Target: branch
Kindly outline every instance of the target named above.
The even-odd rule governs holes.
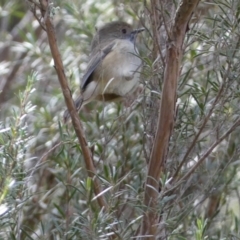
[[[143,218],[141,229],[141,236],[148,235],[148,239],[155,239],[157,233],[157,229],[159,217],[157,210],[159,191],[159,177],[164,174],[164,162],[169,143],[169,141],[174,123],[174,117],[176,101],[176,93],[177,83],[179,76],[182,57],[183,52],[182,47],[188,24],[194,11],[198,4],[199,0],[182,0],[177,11],[173,24],[169,31],[169,35],[167,40],[166,57],[166,63],[164,75],[164,81],[161,101],[160,104],[160,111],[158,121],[157,131],[154,144],[151,155],[147,178],[145,189],[144,203],[147,208]]]
[[[28,52],[28,50],[25,50],[17,59],[15,64],[11,70],[10,74],[7,76],[3,87],[1,92],[0,93],[0,104],[2,104],[6,101],[6,97],[9,92],[9,90],[13,81],[15,80],[15,77],[18,72],[19,68],[22,66],[22,62],[25,57],[27,56]]]
[[[192,141],[188,149],[178,167],[173,176],[173,179],[177,178],[178,175],[183,165],[187,160],[189,155],[195,146],[197,142],[199,137],[205,128],[205,127],[213,112],[223,92],[224,86],[224,84],[223,84],[220,89],[207,115],[204,119],[203,123],[198,131],[198,132]]]
[[[171,195],[174,191],[176,189],[194,173],[195,171],[203,162],[212,152],[217,146],[233,132],[236,128],[240,126],[240,118],[235,121],[235,122],[225,133],[212,144],[209,148],[201,157],[197,162],[195,165],[193,165],[191,169],[181,178],[178,181],[170,190],[164,193],[164,195]]]
[[[221,96],[224,95],[224,87],[226,87],[226,82],[229,75],[232,70],[232,65],[228,63],[228,67],[227,72],[226,72],[222,81],[223,82],[221,87],[218,92],[217,96],[216,96],[214,101],[208,113],[203,122],[203,123],[198,132],[192,141],[188,149],[178,167],[173,176],[172,180],[176,179],[181,169],[184,164],[188,159],[188,157],[191,152],[196,144],[198,139],[200,135],[203,131],[215,108],[219,101]],[[239,47],[240,43],[240,36],[236,44],[235,50],[232,55],[232,57],[233,59]]]
[[[27,56],[28,52],[27,48],[24,52],[22,52],[20,56],[16,57],[15,61],[13,62],[13,66],[10,72],[6,77],[4,82],[4,79],[1,79],[2,85],[0,83],[0,87],[2,87],[0,91],[0,105],[2,105],[7,99],[8,101],[7,97],[9,97],[9,89],[11,89],[11,85],[13,84],[13,81],[16,81],[16,75],[17,75],[20,68],[21,67],[25,57]],[[10,34],[11,36],[11,41],[7,42],[6,41],[2,47],[1,45],[0,54],[0,62],[4,60],[9,57],[9,52],[11,51],[12,41],[18,41],[22,42],[23,41],[21,37],[19,36],[22,35],[18,32],[25,30],[27,25],[31,19],[32,15],[30,11],[28,11],[20,22],[12,29]],[[37,29],[35,31],[37,34]]]
[[[84,135],[83,128],[78,115],[73,101],[71,95],[64,70],[64,67],[62,62],[60,53],[58,48],[57,43],[54,26],[52,22],[51,14],[53,14],[51,7],[51,1],[45,0],[40,0],[41,9],[40,9],[42,17],[44,20],[50,48],[51,52],[54,62],[54,66],[57,73],[59,82],[61,86],[65,101],[69,112],[71,117],[73,126],[81,147],[87,171],[88,171],[88,175],[93,181],[94,188],[94,192],[97,197],[96,198],[100,207],[107,209],[107,206],[104,198],[101,192],[100,183],[96,177],[96,171],[93,163],[91,151],[88,146],[86,139]]]
[[[179,184],[180,183],[185,180],[189,178],[192,174],[201,164],[208,156],[213,150],[216,147],[226,138],[238,127],[240,126],[240,119],[238,119],[228,131],[224,134],[213,144],[212,145],[203,155],[193,167],[179,180]]]

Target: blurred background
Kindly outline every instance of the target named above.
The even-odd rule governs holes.
[[[74,99],[79,95],[79,85],[88,61],[91,40],[98,26],[114,20],[123,20],[131,24],[136,28],[145,27],[146,31],[140,34],[137,40],[140,56],[144,64],[141,77],[141,86],[132,97],[116,103],[100,103],[96,102],[86,105],[80,113],[88,143],[92,150],[94,160],[109,208],[106,212],[99,208],[94,198],[92,182],[87,176],[81,150],[70,122],[63,125],[62,115],[66,107],[54,67],[46,33],[39,24],[32,12],[34,5],[29,1],[0,0],[0,239],[110,239],[111,234],[117,239],[131,239],[139,228],[144,211],[143,200],[147,166],[155,136],[165,63],[164,59],[166,38],[163,20],[161,26],[154,26],[153,21],[153,9],[158,9],[157,1],[94,1],[88,0],[54,1],[54,21],[58,43],[69,84]],[[190,23],[183,47],[185,51],[178,86],[178,95],[175,122],[168,150],[165,173],[160,180],[163,186],[163,194],[159,196],[159,211],[163,216],[165,229],[169,239],[240,239],[239,150],[239,129],[233,126],[240,116],[239,100],[240,96],[240,24],[240,4],[238,0],[219,1],[201,1]],[[167,192],[172,187],[167,184],[173,176],[177,180],[186,174],[192,166],[203,158],[203,162],[191,176],[173,191]],[[180,1],[172,1],[171,13],[159,8],[159,14],[164,12],[167,20],[166,24],[170,26]],[[156,36],[156,30],[163,29],[161,36]],[[156,37],[161,44],[156,45]]]

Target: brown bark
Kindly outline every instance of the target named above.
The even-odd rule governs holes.
[[[164,162],[167,149],[174,122],[174,117],[176,101],[176,95],[177,83],[179,76],[183,52],[182,47],[188,24],[195,9],[198,4],[199,0],[182,0],[179,5],[179,7],[176,12],[175,18],[171,27],[168,33],[166,52],[166,56],[163,88],[161,101],[159,106],[160,110],[156,135],[153,148],[151,154],[145,190],[144,202],[146,209],[143,219],[141,229],[141,236],[148,235],[147,239],[156,239],[157,233],[157,227],[159,218],[159,214],[157,211],[159,191],[159,179],[164,173]]]
[[[96,197],[97,201],[100,207],[107,209],[107,206],[104,198],[101,194],[102,191],[100,186],[100,182],[98,181],[96,171],[93,162],[91,150],[89,149],[83,130],[83,128],[76,110],[74,103],[72,99],[70,90],[68,86],[67,80],[65,75],[64,68],[59,50],[57,44],[56,36],[54,26],[52,22],[51,9],[51,2],[46,0],[40,0],[40,8],[42,16],[45,24],[44,29],[46,29],[47,34],[50,48],[53,58],[54,62],[54,66],[59,80],[67,107],[71,117],[73,126],[81,147],[88,175],[92,179],[93,183],[94,190]]]

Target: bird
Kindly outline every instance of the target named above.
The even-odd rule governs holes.
[[[114,21],[105,24],[96,31],[91,44],[91,50],[88,64],[84,74],[81,80],[80,89],[80,96],[75,101],[75,106],[78,112],[86,104],[94,100],[110,102],[111,101],[115,101],[133,93],[139,85],[140,73],[142,65],[142,61],[135,43],[137,35],[146,29],[143,28],[135,29],[128,23],[121,21]],[[64,114],[64,122],[66,122],[70,116],[67,109]]]

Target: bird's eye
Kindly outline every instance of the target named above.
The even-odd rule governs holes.
[[[126,29],[122,29],[122,33],[125,34],[126,34],[127,30]]]

